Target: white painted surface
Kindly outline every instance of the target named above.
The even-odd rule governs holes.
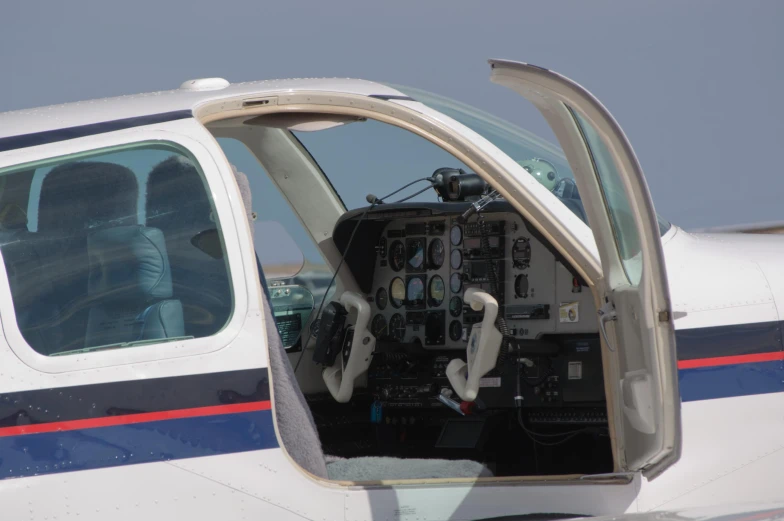
[[[381,487],[340,486],[312,479],[296,468],[280,449],[127,466],[0,481],[0,503],[8,519],[167,519],[390,519],[400,520],[473,519],[514,513],[565,512],[595,515],[753,500],[782,499],[784,470],[784,393],[692,402],[683,405],[683,456],[680,462],[651,483],[637,476],[629,485],[567,484],[452,484]],[[177,141],[193,150],[205,170],[224,227],[234,283],[243,312],[233,318],[224,342],[190,340],[152,356],[141,350],[107,352],[95,362],[45,362],[25,353],[15,322],[4,270],[0,270],[0,312],[8,345],[0,345],[0,392],[267,366],[259,291],[249,232],[229,166],[214,140],[193,120],[183,120],[0,154],[0,167],[106,145],[157,138]],[[784,244],[774,237],[695,236],[676,230],[667,235],[665,251],[675,310],[688,313],[675,321],[677,329],[775,320],[780,317],[774,300],[784,299],[784,283],[779,266]],[[400,94],[377,84],[354,80],[287,80],[234,85],[212,92],[171,91],[0,114],[0,137],[175,110],[187,110],[218,97],[255,96],[300,90],[362,94]],[[454,135],[469,139],[504,167],[581,245],[599,257],[591,231],[518,165],[477,134],[416,102],[397,101],[443,123]]]

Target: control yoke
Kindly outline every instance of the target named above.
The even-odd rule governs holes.
[[[484,310],[484,316],[481,324],[473,325],[467,347],[467,363],[459,359],[452,359],[445,370],[450,383],[462,400],[473,401],[477,398],[481,378],[495,367],[503,337],[500,331],[496,328],[495,323],[498,311],[498,302],[488,293],[476,288],[470,288],[465,291],[464,300],[476,311]]]
[[[366,372],[369,368],[376,341],[368,329],[371,316],[370,304],[355,292],[346,291],[341,295],[340,302],[347,309],[355,308],[357,312],[357,319],[353,329],[353,335],[349,343],[344,344],[334,365],[323,370],[322,376],[328,389],[335,400],[341,403],[346,403],[351,399],[356,378]]]

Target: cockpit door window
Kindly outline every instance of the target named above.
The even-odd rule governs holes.
[[[491,60],[492,80],[521,94],[534,104],[547,120],[561,144],[575,177],[600,254],[603,274],[601,286],[603,305],[600,312],[606,346],[617,363],[618,372],[611,382],[616,399],[616,457],[621,467],[627,470],[641,470],[651,479],[679,460],[681,442],[679,398],[674,334],[668,285],[658,223],[643,172],[629,143],[618,124],[604,107],[587,91],[567,78],[542,68],[517,62]]]

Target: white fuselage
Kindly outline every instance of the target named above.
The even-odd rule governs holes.
[[[7,403],[0,433],[0,501],[5,519],[194,519],[445,520],[469,520],[524,513],[603,515],[717,504],[781,499],[784,462],[784,352],[780,330],[784,300],[784,274],[779,267],[784,245],[780,237],[690,234],[674,226],[663,238],[679,357],[679,380],[682,403],[682,454],[679,462],[649,483],[641,474],[533,479],[436,480],[374,484],[329,482],[305,473],[280,445],[274,411],[281,406],[270,393],[266,331],[275,325],[266,323],[253,245],[239,191],[223,153],[210,132],[190,116],[47,142],[43,134],[144,115],[199,109],[225,96],[220,91],[167,93],[115,102],[95,101],[94,112],[84,106],[63,108],[53,124],[41,108],[28,120],[22,114],[0,115],[0,140],[37,135],[43,141],[0,152],[0,168],[137,141],[169,140],[191,151],[201,165],[221,226],[231,275],[234,309],[227,326],[214,336],[162,344],[152,349],[111,350],[65,357],[45,357],[29,349],[16,324],[6,271],[0,269],[0,313],[4,335],[0,340],[0,404]],[[142,391],[159,379],[205,377],[192,387],[150,390],[151,400],[199,396],[207,404],[226,382],[209,382],[209,375],[237,371],[264,382],[267,394],[257,399],[210,405],[224,409],[196,412],[184,406],[130,423],[85,414],[73,423],[46,416],[57,427],[36,433],[22,417],[50,414],[49,405],[74,390],[134,381]],[[593,259],[593,266],[584,267],[589,276],[600,263],[589,229],[554,201],[509,158],[464,127],[453,126],[454,139],[475,139],[494,161],[513,172],[504,180],[528,188],[521,197],[538,201],[531,215],[549,217],[549,237],[564,236],[564,252]],[[399,95],[397,91],[366,82],[300,80],[236,86],[225,97],[226,111],[242,110],[242,96],[264,99],[303,92]],[[252,397],[257,388],[244,381],[238,394]],[[92,401],[89,394],[72,394],[71,403]],[[422,107],[421,113],[452,123],[434,111]],[[94,395],[105,404],[111,395]]]

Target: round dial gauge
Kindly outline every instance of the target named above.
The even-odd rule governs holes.
[[[450,258],[450,264],[453,269],[457,270],[462,266],[463,260],[462,254],[460,250],[454,249],[456,250],[452,250]]]
[[[407,258],[408,266],[414,270],[419,270],[423,265],[425,257],[425,239],[409,239],[406,246],[407,252]]]
[[[431,307],[435,307],[440,306],[444,299],[445,295],[445,285],[442,278],[436,275],[437,276],[432,277],[429,284],[429,299],[428,303]]]
[[[515,279],[514,287],[515,291],[515,296],[519,298],[527,298],[529,286],[528,285],[528,279],[527,275],[523,274],[519,274]]]
[[[460,273],[454,273],[450,278],[450,289],[452,293],[459,293],[462,289],[462,279]]]
[[[531,256],[531,249],[530,240],[526,238],[519,238],[513,243],[512,254],[513,264],[516,269],[525,269],[530,266]]]
[[[403,268],[405,261],[405,247],[402,242],[395,240],[391,245],[389,249],[389,264],[393,271],[399,271]]]
[[[375,301],[376,305],[379,310],[385,310],[388,300],[388,296],[387,292],[385,288],[379,288],[376,293]]]
[[[425,286],[423,278],[417,277],[411,277],[408,282],[406,292],[407,305],[415,308],[424,304],[425,296]]]
[[[406,296],[406,290],[405,285],[402,279],[397,277],[391,281],[390,286],[389,294],[391,303],[393,307],[398,308],[402,306]]]
[[[458,320],[454,320],[450,323],[449,330],[449,334],[450,338],[454,341],[459,341],[462,337],[462,323]]]
[[[387,335],[387,322],[384,316],[380,314],[374,315],[371,325],[371,334],[378,339],[382,337]]]
[[[428,255],[429,265],[430,269],[436,269],[440,268],[443,264],[445,257],[445,249],[443,243],[439,238],[432,240],[428,249]]]
[[[453,296],[450,300],[449,310],[451,315],[454,317],[460,316],[462,312],[463,303],[461,298],[457,296]]]
[[[405,321],[401,314],[397,313],[390,318],[388,329],[389,335],[393,340],[398,342],[402,342],[405,336],[406,330],[406,326]]]
[[[452,245],[457,246],[462,242],[463,234],[462,230],[459,225],[454,225],[450,231],[450,240]]]

